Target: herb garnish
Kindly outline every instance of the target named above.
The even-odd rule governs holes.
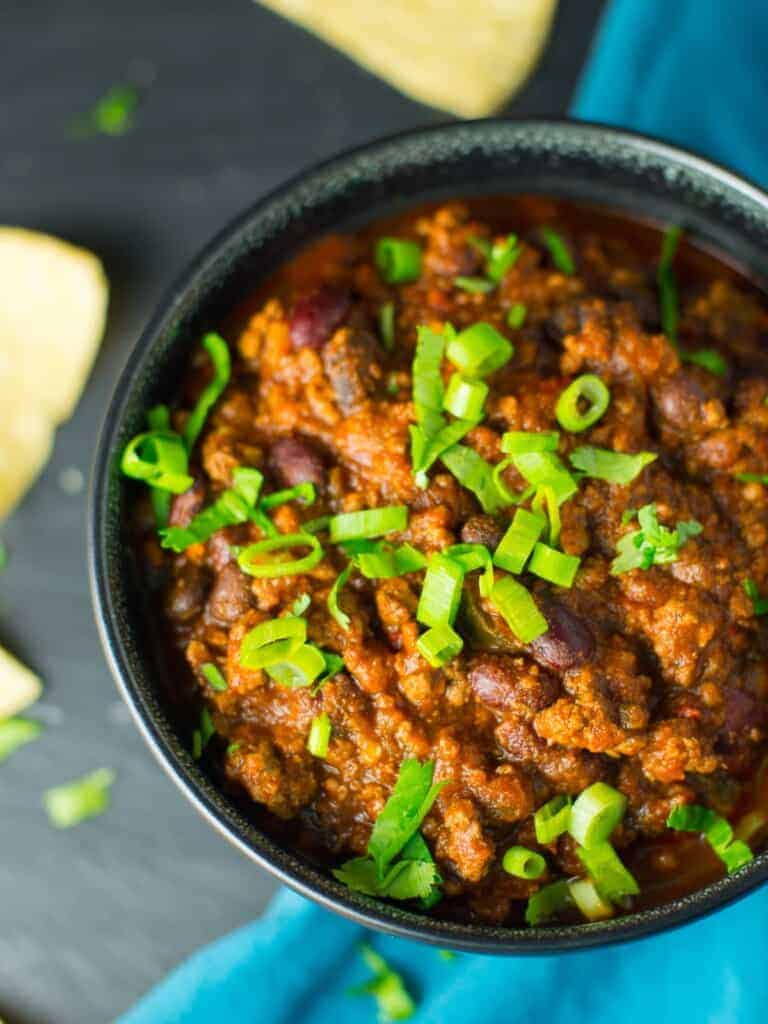
[[[402,977],[389,966],[385,959],[368,944],[361,944],[360,953],[365,963],[375,976],[369,981],[350,989],[348,994],[353,996],[364,995],[372,995],[376,1000],[378,1007],[378,1019],[381,1024],[408,1019],[415,1013],[416,1005],[406,988]]]
[[[701,533],[703,528],[700,523],[694,520],[681,522],[672,530],[659,524],[657,514],[656,505],[652,503],[644,506],[636,513],[640,528],[621,537],[617,543],[617,557],[612,561],[611,574],[615,576],[634,569],[648,569],[653,565],[666,564],[676,561],[680,550],[687,540]]]

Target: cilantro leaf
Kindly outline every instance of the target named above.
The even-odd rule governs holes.
[[[703,528],[701,524],[694,520],[679,522],[673,531],[659,523],[655,504],[651,503],[642,507],[636,512],[640,529],[624,535],[619,539],[616,546],[617,554],[611,565],[611,575],[618,575],[638,568],[647,569],[653,565],[666,564],[676,561],[681,547],[691,538],[700,534]]]
[[[419,828],[424,818],[431,808],[444,783],[433,784],[434,762],[428,761],[421,763],[415,759],[407,759],[401,764],[397,781],[391,795],[375,822],[368,845],[368,853],[373,860],[381,878],[387,867]]]

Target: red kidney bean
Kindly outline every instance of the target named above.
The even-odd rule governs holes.
[[[723,691],[724,701],[724,718],[723,731],[729,734],[743,735],[755,727],[761,727],[765,721],[765,714],[756,697],[751,693],[731,687],[725,687]]]
[[[591,659],[595,651],[595,641],[592,631],[585,621],[561,604],[552,603],[545,612],[549,627],[548,631],[532,642],[529,647],[532,655],[541,664],[557,672],[561,672]]]
[[[204,605],[207,581],[206,576],[200,568],[190,564],[183,566],[173,580],[170,587],[166,593],[164,602],[166,613],[169,617],[179,623],[189,622],[200,614]]]
[[[197,477],[191,487],[186,491],[173,497],[171,504],[168,523],[172,526],[186,527],[194,516],[202,509],[205,501],[205,486],[203,480]]]
[[[294,306],[289,325],[291,340],[295,349],[308,348],[319,350],[343,321],[349,309],[350,297],[348,291],[329,285],[323,285],[318,288],[298,298]]]
[[[481,544],[493,551],[499,544],[505,531],[491,515],[479,514],[470,517],[462,526],[460,536],[463,543]]]
[[[483,653],[473,657],[468,669],[468,679],[475,696],[485,704],[501,709],[518,711],[523,714],[542,710],[555,700],[559,692],[559,683],[549,675],[541,672],[524,659],[503,654]]]
[[[208,609],[213,618],[223,624],[228,624],[233,622],[246,612],[252,605],[252,593],[247,579],[235,562],[229,562],[217,575],[209,595],[208,604]]]
[[[276,441],[272,446],[270,452],[270,466],[283,487],[292,487],[304,482],[310,482],[319,487],[324,483],[326,474],[323,460],[316,450],[308,442],[296,437],[285,437]]]

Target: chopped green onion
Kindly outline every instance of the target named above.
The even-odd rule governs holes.
[[[543,887],[528,898],[525,915],[525,919],[528,925],[535,926],[551,918],[566,908],[571,904],[571,898],[568,880],[561,880]]]
[[[73,121],[73,129],[76,135],[88,136],[97,132],[112,136],[119,136],[127,133],[133,125],[134,114],[139,104],[139,92],[132,86],[118,85],[110,88],[86,114],[76,117]]]
[[[583,879],[574,879],[568,882],[571,899],[587,920],[596,921],[608,919],[614,915],[614,909],[612,905],[601,897],[593,881],[588,878]]]
[[[639,890],[636,880],[623,864],[611,844],[607,842],[601,842],[588,847],[578,847],[577,854],[589,873],[601,897],[610,902],[614,902],[626,896],[637,895]]]
[[[751,482],[759,483],[763,485],[768,485],[768,474],[752,473],[747,472],[743,473],[737,473],[734,478],[739,482],[748,483],[753,483]]]
[[[551,843],[561,835],[568,831],[571,811],[571,800],[568,796],[561,794],[552,798],[534,813],[534,824],[537,842],[543,845]]]
[[[203,708],[200,717],[200,727],[199,731],[201,751],[204,750],[210,740],[216,732],[210,712],[207,708]]]
[[[493,283],[498,284],[503,278],[506,273],[517,260],[520,254],[520,249],[516,235],[510,233],[504,241],[493,243],[488,254],[486,266],[486,274]]]
[[[561,518],[557,496],[553,487],[546,485],[539,485],[530,509],[535,513],[540,514],[546,510],[548,525],[548,539],[550,546],[555,547],[559,542],[561,530]]]
[[[260,507],[266,510],[286,503],[293,500],[297,500],[305,506],[313,504],[316,499],[316,489],[314,484],[307,481],[286,489],[280,490],[264,496],[259,503]],[[257,500],[254,496],[253,503]],[[235,476],[239,470],[235,470]]]
[[[344,541],[379,537],[389,533],[402,531],[407,527],[408,517],[408,510],[406,506],[387,506],[336,515],[331,518],[329,525],[331,543],[339,543]]]
[[[441,454],[441,461],[463,487],[471,491],[476,497],[486,513],[494,513],[509,503],[508,499],[499,491],[494,480],[493,467],[487,462],[473,449],[467,446],[456,444]]]
[[[521,504],[529,499],[533,494],[535,489],[531,486],[525,489],[519,494],[511,491],[504,481],[503,476],[504,472],[514,463],[514,457],[509,457],[496,464],[493,468],[491,476],[494,485],[504,502],[511,505]]]
[[[384,281],[389,284],[399,284],[411,282],[417,280],[421,274],[422,264],[422,251],[419,245],[413,241],[389,237],[381,237],[375,245],[375,263]]]
[[[314,717],[311,723],[307,744],[308,751],[314,756],[320,758],[325,758],[328,752],[332,726],[330,716],[325,712]]]
[[[453,625],[460,604],[464,574],[464,570],[458,562],[443,554],[435,554],[430,558],[419,600],[416,615],[417,620],[424,625],[433,626],[444,624]]]
[[[326,515],[309,520],[302,524],[302,531],[311,534],[319,533],[328,529],[330,522],[331,516]]]
[[[121,460],[121,469],[124,475],[145,482],[150,486],[160,488],[178,495],[189,489],[195,481],[187,472],[188,456],[182,438],[171,430],[152,430],[138,435],[129,442],[123,452]]]
[[[395,306],[394,302],[390,301],[385,303],[380,307],[378,315],[378,321],[379,335],[384,349],[389,352],[393,351],[395,347]]]
[[[201,666],[200,671],[214,691],[219,692],[225,692],[228,688],[226,680],[217,666],[213,663],[206,663]]]
[[[401,763],[397,781],[382,810],[375,821],[367,849],[368,854],[374,861],[381,876],[390,863],[400,852],[420,827],[424,818],[431,808],[437,796],[446,783],[434,783],[434,761],[419,762],[415,759],[406,759]]]
[[[753,579],[748,578],[743,580],[743,589],[752,602],[754,614],[758,616],[768,614],[768,598],[761,597],[757,586]]]
[[[527,315],[527,308],[523,303],[517,302],[511,306],[507,314],[507,325],[513,329],[518,329],[523,326]]]
[[[503,856],[502,865],[505,872],[517,877],[529,880],[538,879],[546,870],[546,860],[538,853],[523,846],[515,846],[508,849]]]
[[[667,826],[676,830],[702,833],[717,856],[725,863],[729,874],[753,860],[753,856],[749,846],[740,839],[734,839],[733,831],[728,821],[709,809],[700,805],[689,804],[674,807],[668,816]]]
[[[251,576],[262,578],[273,578],[304,573],[309,571],[322,561],[324,553],[318,539],[311,534],[299,533],[268,538],[245,547],[238,555],[237,562],[242,571]],[[310,553],[302,558],[287,562],[265,561],[262,556],[296,547],[309,547]]]
[[[231,373],[231,361],[228,345],[222,337],[215,333],[209,333],[203,337],[202,345],[209,355],[213,365],[214,377],[201,394],[186,423],[183,434],[184,442],[188,452],[192,450],[202,430],[209,413],[227,386]]]
[[[360,552],[357,556],[357,563],[362,575],[370,579],[380,579],[393,578],[424,569],[427,564],[427,559],[421,552],[407,543],[394,548],[385,542],[373,543],[371,550]]]
[[[453,279],[454,286],[470,293],[477,294],[487,293],[493,290],[496,286],[495,282],[482,277],[458,276]]]
[[[466,543],[453,545],[444,550],[444,554],[460,565],[465,574],[480,569],[484,570],[479,582],[479,593],[484,597],[489,597],[494,580],[493,562],[491,552],[481,544]]]
[[[367,965],[374,973],[374,978],[351,991],[355,995],[370,995],[375,998],[378,1009],[379,1024],[410,1019],[416,1011],[416,1003],[408,991],[401,975],[396,972],[367,944],[362,944],[361,954]]]
[[[237,752],[242,746],[242,742],[234,742],[229,744],[226,748],[226,754],[231,755]]]
[[[319,677],[315,680],[313,688],[313,696],[317,694],[325,682],[337,675],[344,667],[344,661],[342,657],[334,652],[321,650],[325,665],[323,671]]]
[[[68,828],[76,825],[83,821],[101,814],[108,809],[110,802],[110,788],[116,776],[113,770],[102,768],[71,782],[48,789],[42,798],[50,823],[58,828]]]
[[[310,686],[314,682],[323,674],[328,674],[326,657],[320,649],[310,643],[304,643],[280,660],[268,664],[263,667],[269,677],[279,684],[291,689]]]
[[[512,456],[514,466],[529,484],[535,488],[542,486],[548,486],[552,488],[559,505],[577,493],[578,485],[557,455],[548,451],[532,451]]]
[[[306,619],[294,616],[285,616],[260,623],[248,632],[242,640],[239,657],[242,665],[249,669],[258,669],[281,660],[295,652],[306,641],[307,629]]]
[[[18,717],[13,717],[0,720],[0,764],[18,749],[36,739],[42,733],[42,726],[39,722],[29,719]]]
[[[557,401],[554,414],[563,429],[573,432],[582,432],[596,423],[605,413],[610,403],[610,391],[598,376],[591,374],[584,374],[577,378],[562,392]],[[581,401],[589,403],[585,412],[580,409]]]
[[[662,330],[674,347],[677,345],[678,306],[677,288],[673,265],[676,252],[682,232],[680,226],[671,226],[666,231],[663,238],[657,272],[657,283],[659,290]]]
[[[160,529],[167,526],[170,517],[171,501],[171,493],[156,487],[150,487],[150,498],[157,528]],[[150,431],[172,432],[169,407],[164,404],[160,404],[147,411],[147,422]]]
[[[532,596],[525,587],[510,576],[505,576],[495,582],[490,595],[491,601],[500,613],[519,642],[525,644],[530,643],[549,629],[547,621],[538,609]]]
[[[454,373],[451,378],[444,399],[444,408],[457,418],[477,422],[482,418],[484,404],[489,392],[489,387],[485,382],[478,380],[468,380],[458,373]]]
[[[428,486],[428,478],[426,472],[443,453],[452,448],[472,429],[478,424],[476,420],[458,419],[444,426],[430,438],[426,437],[420,427],[411,427],[412,455],[412,460],[416,484],[423,489]]]
[[[305,611],[311,606],[311,596],[307,593],[303,593],[294,601],[291,607],[291,616],[302,616]]]
[[[417,649],[432,667],[439,668],[445,665],[461,652],[463,645],[463,639],[448,623],[444,622],[430,628],[418,638],[416,645]]]
[[[493,563],[509,572],[518,574],[522,572],[527,561],[546,525],[545,521],[541,516],[520,508],[516,510],[512,521],[493,555]]]
[[[445,334],[440,334],[425,326],[418,326],[417,331],[417,343],[412,368],[412,380],[413,402],[417,421],[427,441],[444,426],[445,421],[442,413],[444,390],[441,368],[447,337],[451,332],[446,328]]]
[[[610,571],[613,576],[635,569],[648,569],[653,565],[666,564],[676,561],[680,550],[687,540],[703,532],[701,524],[694,520],[679,522],[673,531],[658,524],[656,505],[651,503],[638,510],[637,514],[641,529],[627,533],[620,537],[616,545],[617,557],[613,560]]]
[[[587,476],[622,485],[626,485],[632,482],[646,466],[658,459],[657,453],[643,452],[635,454],[626,454],[591,446],[580,446],[568,456],[574,468],[582,472]]]
[[[445,353],[447,357],[461,372],[470,377],[484,377],[504,366],[514,355],[514,346],[490,324],[480,321],[465,329],[448,341]]]
[[[577,556],[566,554],[538,541],[534,547],[528,568],[531,573],[556,585],[566,588],[570,588],[578,570],[581,559]]]
[[[489,239],[481,236],[474,236],[467,239],[469,243],[483,255],[486,260],[491,256],[492,245]]]
[[[339,599],[343,588],[349,579],[354,567],[354,563],[350,562],[338,575],[328,595],[327,601],[327,605],[329,612],[338,625],[345,631],[349,629],[351,620],[348,614],[344,612],[339,603]]]
[[[627,804],[627,799],[621,792],[603,782],[596,782],[583,790],[572,806],[568,831],[582,847],[589,847],[608,839],[615,828],[623,818]]]
[[[734,839],[719,855],[726,867],[728,873],[730,874],[749,863],[753,860],[753,854],[748,844],[742,840]]]
[[[724,377],[728,374],[729,366],[726,360],[721,353],[713,349],[701,349],[693,350],[681,351],[680,356],[682,362],[689,363],[700,366],[716,376]]]
[[[258,470],[247,467],[239,467],[233,471],[233,488],[223,491],[212,504],[195,515],[185,527],[173,526],[160,529],[161,547],[178,552],[182,552],[195,543],[202,543],[223,527],[245,522],[255,518],[255,505],[263,479],[262,475]]]
[[[557,450],[560,434],[554,431],[529,432],[525,431],[509,431],[502,436],[500,445],[501,451],[507,454],[518,455],[533,452],[553,452]]]
[[[541,231],[541,236],[549,251],[552,261],[556,268],[566,275],[573,275],[575,271],[575,264],[569,248],[565,241],[560,234],[550,227],[543,227]]]

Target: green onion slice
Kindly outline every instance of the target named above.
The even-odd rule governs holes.
[[[172,526],[160,529],[161,547],[178,552],[182,552],[195,543],[203,543],[221,528],[240,523],[256,518],[255,504],[263,481],[263,476],[258,470],[248,467],[239,467],[233,471],[233,488],[223,491],[214,503],[195,515],[186,527]]]
[[[0,764],[18,749],[36,739],[43,731],[42,725],[36,721],[20,717],[13,717],[0,720]]]
[[[408,510],[405,505],[399,506],[387,506],[336,515],[331,518],[329,525],[331,543],[338,543],[351,540],[374,538],[390,533],[403,531],[407,527],[408,519]]]
[[[457,418],[475,422],[479,422],[483,415],[483,408],[490,389],[487,384],[480,380],[470,380],[455,372],[451,378],[444,399],[444,408]]]
[[[489,597],[494,581],[493,561],[491,553],[487,548],[480,544],[468,543],[453,545],[446,549],[443,554],[459,564],[465,574],[479,569],[483,570],[479,583],[479,591],[482,597]]]
[[[703,368],[714,375],[721,377],[726,377],[729,371],[729,367],[728,363],[721,353],[714,349],[700,349],[696,350],[680,351],[680,358],[682,362],[697,365]]]
[[[171,493],[156,487],[150,487],[150,497],[156,524],[158,530],[167,526],[170,517],[171,501]],[[159,404],[149,410],[147,414],[147,421],[150,432],[156,431],[165,432],[172,432],[169,407],[164,404]]]
[[[574,468],[589,477],[600,479],[615,484],[626,485],[632,482],[646,466],[658,459],[657,453],[643,452],[635,454],[626,454],[591,446],[582,446],[575,449],[569,456],[570,461]]]
[[[351,620],[348,614],[344,612],[340,605],[339,601],[342,589],[348,581],[354,568],[354,563],[350,562],[339,574],[331,588],[327,600],[327,605],[329,612],[338,625],[346,632],[349,628]]]
[[[509,501],[499,490],[494,480],[494,468],[473,449],[467,446],[456,444],[441,454],[441,461],[463,487],[471,491],[479,501],[484,511],[491,514],[508,505]]]
[[[573,432],[582,432],[596,423],[605,413],[610,403],[610,391],[598,376],[591,374],[584,374],[575,379],[561,394],[556,402],[555,413],[556,417],[563,429]],[[580,408],[580,402],[589,403],[585,411]]]
[[[393,351],[395,347],[395,306],[394,302],[390,301],[385,303],[380,307],[378,315],[378,321],[379,335],[384,349],[389,352]]]
[[[436,554],[430,558],[419,600],[416,615],[417,620],[424,625],[433,626],[444,624],[453,625],[460,604],[464,574],[464,569],[459,562],[443,554]]]
[[[358,567],[362,575],[370,579],[382,579],[399,577],[425,568],[427,564],[427,559],[421,552],[408,544],[403,544],[395,547],[385,542],[370,542],[372,547],[368,550],[359,552],[356,557]]]
[[[217,666],[213,663],[209,663],[202,664],[200,671],[213,690],[217,692],[225,692],[228,688],[226,680]]]
[[[446,349],[446,356],[461,372],[470,377],[484,377],[504,366],[514,355],[514,346],[490,324],[483,322],[478,322],[460,332],[449,340]]]
[[[561,794],[554,797],[537,810],[534,815],[534,824],[537,842],[546,845],[552,842],[569,829],[571,810],[571,798]]]
[[[689,804],[674,807],[667,818],[667,826],[676,830],[702,833],[716,854],[725,864],[729,874],[748,863],[754,858],[748,845],[740,839],[734,839],[733,829],[727,820],[709,809],[700,805]]]
[[[241,665],[249,669],[258,669],[282,660],[291,655],[305,642],[307,633],[306,619],[294,616],[285,616],[260,623],[246,634],[241,644],[239,656]]]
[[[194,479],[187,472],[188,457],[182,438],[171,430],[152,430],[138,435],[131,440],[123,451],[120,468],[125,476],[145,482],[150,486],[160,488],[175,494],[181,494],[192,486]]]
[[[280,490],[264,496],[259,503],[261,508],[266,510],[296,500],[305,506],[313,504],[316,499],[316,489],[314,484],[307,481],[286,489]],[[239,472],[235,469],[234,477]]]
[[[413,241],[391,237],[381,237],[375,245],[375,263],[384,281],[389,284],[398,284],[407,283],[417,280],[421,274],[422,264],[422,251],[419,245]]]
[[[764,485],[768,485],[768,474],[746,472],[735,474],[735,479],[740,482],[747,483],[755,482]]]
[[[445,783],[433,783],[434,762],[428,761],[421,763],[415,759],[406,759],[401,763],[397,780],[392,792],[375,822],[368,845],[368,854],[374,861],[381,876],[392,861],[420,827],[422,822]]]
[[[544,857],[537,852],[521,846],[515,846],[508,849],[503,856],[502,867],[507,873],[520,878],[531,880],[539,878],[546,870],[546,862]]]
[[[268,538],[245,547],[238,555],[237,562],[242,571],[251,576],[259,578],[275,578],[290,575],[298,575],[309,571],[322,561],[324,553],[319,541],[312,534],[299,533]],[[263,558],[277,552],[297,547],[306,547],[310,549],[309,554],[301,558],[285,562],[271,561]]]
[[[392,969],[386,961],[367,944],[362,944],[360,948],[361,956],[374,975],[372,979],[353,989],[351,995],[372,995],[376,1001],[379,1021],[384,1022],[407,1020],[413,1016],[416,1011],[416,1003],[408,991],[401,975]]]
[[[110,801],[110,789],[115,779],[115,772],[109,769],[102,768],[73,781],[47,790],[43,797],[44,806],[51,824],[57,828],[68,828],[76,825],[83,821],[101,814],[108,809]]]
[[[540,485],[537,489],[531,505],[532,512],[539,514],[546,512],[548,524],[548,543],[553,547],[558,544],[561,531],[561,519],[557,495],[553,487],[546,485]]]
[[[496,286],[495,282],[482,277],[468,276],[458,276],[453,279],[454,286],[470,293],[477,294],[490,293]]]
[[[416,645],[417,649],[432,667],[441,668],[449,662],[460,653],[463,647],[463,639],[448,623],[444,622],[430,628],[418,638]]]
[[[758,616],[768,614],[768,598],[761,597],[756,583],[752,579],[748,578],[743,580],[743,588],[752,603],[754,614]]]
[[[575,264],[569,247],[560,234],[550,227],[543,227],[541,231],[541,236],[549,251],[552,261],[556,268],[566,275],[573,275],[575,271]]]
[[[529,484],[535,488],[547,486],[552,488],[559,505],[577,493],[578,487],[576,481],[563,464],[557,455],[552,452],[546,451],[540,452],[534,451],[512,456],[513,464],[517,470]]]
[[[553,452],[557,450],[560,434],[555,431],[530,432],[526,431],[511,431],[505,433],[501,439],[500,446],[503,453],[516,455],[534,452]]]
[[[332,729],[332,725],[330,717],[326,712],[322,713],[314,717],[311,723],[310,730],[307,742],[307,749],[314,757],[323,758],[327,756]]]
[[[519,257],[521,250],[518,244],[517,235],[511,234],[502,241],[493,244],[487,256],[486,269],[487,276],[493,283],[497,284],[501,281],[508,270],[512,267]]]
[[[313,534],[327,530],[329,526],[331,517],[327,515],[306,521],[302,525],[302,532]]]
[[[531,926],[535,926],[551,918],[572,904],[568,880],[561,880],[543,887],[528,898],[525,915],[526,923]]]
[[[575,840],[583,847],[589,847],[608,839],[615,828],[623,818],[627,804],[627,799],[621,792],[603,782],[596,782],[582,791],[572,806],[568,830]]]
[[[291,616],[302,616],[305,611],[311,606],[311,596],[306,592],[297,597],[291,606]]]
[[[506,321],[508,326],[513,329],[518,329],[523,326],[527,315],[527,308],[523,303],[517,302],[512,305],[508,311]]]
[[[610,902],[615,902],[626,896],[636,895],[640,892],[636,880],[624,865],[610,843],[603,842],[587,847],[578,847],[577,854],[589,873],[601,897]]]
[[[657,271],[657,282],[659,294],[662,330],[673,346],[677,346],[678,305],[677,288],[673,265],[682,230],[679,226],[670,226],[664,234]]]
[[[518,574],[522,572],[525,565],[545,527],[546,523],[542,517],[519,507],[516,511],[511,523],[498,546],[493,554],[493,563],[509,572]]]
[[[452,448],[472,429],[478,424],[476,420],[457,419],[443,427],[430,438],[426,436],[420,427],[410,427],[411,439],[412,461],[417,487],[427,488],[429,482],[426,472],[443,453]]]
[[[516,505],[521,504],[526,501],[534,494],[535,488],[530,486],[518,494],[510,490],[503,478],[503,474],[509,466],[513,465],[514,457],[510,456],[502,460],[494,466],[491,474],[493,483],[504,502],[510,505]]]
[[[538,541],[534,547],[528,568],[531,573],[556,585],[566,588],[571,588],[581,561],[579,557],[566,554]]]
[[[587,920],[596,921],[608,919],[614,915],[614,909],[612,905],[601,897],[595,885],[590,878],[574,879],[568,882],[570,895],[573,902]]]
[[[202,430],[209,413],[227,386],[231,373],[231,361],[228,345],[222,337],[214,332],[204,335],[202,346],[208,353],[212,361],[214,372],[213,378],[201,394],[186,423],[183,434],[184,443],[188,452],[192,450]]]
[[[309,686],[323,676],[329,676],[326,658],[323,651],[311,644],[305,643],[287,653],[280,659],[265,665],[264,669],[268,676],[280,685],[293,689]]]
[[[530,643],[549,629],[547,621],[538,609],[532,596],[525,587],[510,576],[505,576],[495,582],[490,595],[491,601],[500,613],[519,642],[525,644]]]

